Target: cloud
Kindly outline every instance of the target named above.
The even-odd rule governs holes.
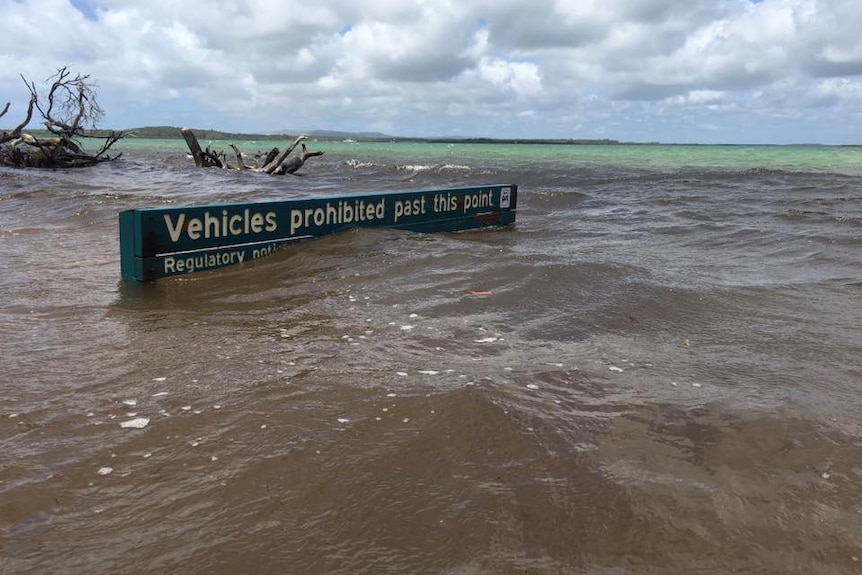
[[[704,138],[732,141],[741,135],[764,142],[789,137],[793,118],[819,118],[818,138],[840,141],[862,141],[862,129],[842,118],[857,117],[862,106],[862,48],[857,28],[862,19],[862,3],[839,0],[533,0],[475,0],[469,3],[441,0],[198,1],[136,0],[0,0],[0,99],[19,103],[27,95],[19,74],[40,82],[64,64],[94,78],[111,128],[161,123],[203,125],[230,130],[261,131],[288,128],[389,129],[400,135],[464,135],[530,137],[614,137],[618,139],[689,141]]]

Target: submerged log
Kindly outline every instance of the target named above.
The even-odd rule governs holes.
[[[278,166],[272,173],[276,175],[286,174],[292,174],[302,167],[307,159],[311,157],[322,155],[324,151],[315,151],[311,152],[307,150],[306,145],[302,143],[300,155],[289,158],[281,162]]]
[[[197,167],[222,167],[221,163],[215,155],[211,154],[208,147],[205,153],[201,148],[196,137],[191,130],[187,128],[183,128],[181,132],[186,142],[192,156]]]
[[[274,175],[293,174],[303,167],[308,158],[322,155],[324,151],[308,151],[305,144],[301,144],[301,154],[288,158],[299,143],[308,138],[304,135],[298,136],[286,150],[282,151],[274,147],[266,155],[256,154],[254,165],[246,165],[242,152],[233,144],[229,144],[234,152],[237,162],[235,167],[228,164],[226,153],[213,151],[208,146],[205,150],[201,148],[196,136],[190,128],[182,128],[181,132],[197,167],[215,167],[234,170],[259,172]]]

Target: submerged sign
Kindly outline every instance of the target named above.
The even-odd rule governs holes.
[[[302,198],[284,200],[166,208],[146,208],[123,211],[119,214],[121,274],[125,279],[148,281],[164,277],[218,268],[259,258],[290,242],[324,235],[355,227],[385,227],[421,232],[444,232],[491,226],[502,226],[514,222],[517,199],[517,185],[506,184],[490,186]]]

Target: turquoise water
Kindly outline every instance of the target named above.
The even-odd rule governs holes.
[[[540,162],[579,167],[600,167],[673,171],[690,168],[739,171],[752,169],[809,172],[825,172],[850,175],[862,175],[862,146],[747,146],[725,145],[588,145],[542,144],[386,142],[352,142],[318,141],[311,138],[305,143],[311,149],[354,156],[359,159],[385,158],[389,161],[424,159],[430,164],[465,162],[472,165],[478,160],[492,166]],[[183,139],[161,140],[127,138],[118,144],[117,149],[183,152],[187,149]],[[201,141],[202,146],[210,145],[217,150],[229,150],[229,144],[234,142],[241,151],[248,153],[273,147],[286,148],[292,141],[249,141]]]

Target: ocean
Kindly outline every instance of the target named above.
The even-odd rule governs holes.
[[[2,574],[537,574],[862,574],[862,147],[845,147],[306,142],[326,154],[310,159],[297,177],[195,169],[183,142],[129,139],[117,144],[121,159],[81,170],[0,170],[0,564]],[[429,235],[386,229],[357,229],[297,244],[250,263],[142,284],[120,280],[118,213],[126,209],[501,183],[519,185],[517,222],[506,228]],[[236,142],[246,152],[269,149],[271,142]]]

